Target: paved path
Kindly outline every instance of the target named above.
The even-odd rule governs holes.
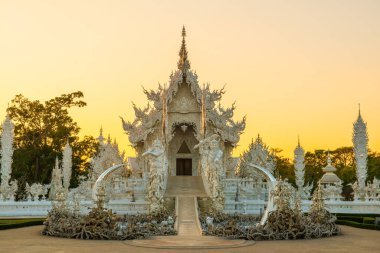
[[[146,248],[129,245],[124,241],[110,241],[80,240],[50,237],[41,235],[43,225],[23,228],[6,230],[0,230],[0,252],[3,253],[100,253],[108,252],[117,253],[138,253],[142,252],[155,253],[171,253],[180,252],[213,253],[217,252],[224,253],[244,253],[248,252],[263,253],[272,253],[276,252],[287,253],[344,253],[348,252],[359,253],[380,253],[380,231],[367,230],[349,227],[345,226],[341,226],[343,235],[327,238],[308,240],[278,241],[259,241],[250,246],[237,248],[207,249],[197,249],[195,246],[192,250],[190,245],[183,249],[151,248]],[[168,237],[167,239],[172,241],[173,244],[180,241],[182,237],[178,236],[176,237]],[[197,245],[203,243],[199,238],[206,238],[200,236],[196,241]],[[219,241],[221,247],[222,245],[229,240]],[[156,243],[159,244],[159,239]]]
[[[201,236],[202,234],[201,229],[198,224],[198,217],[196,213],[195,201],[196,201],[195,197],[179,197],[178,200],[179,201],[178,206],[179,210],[178,211],[178,235],[181,236]]]

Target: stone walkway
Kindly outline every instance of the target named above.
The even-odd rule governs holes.
[[[197,221],[198,217],[196,213],[195,207],[195,203],[196,199],[193,197],[178,197],[178,208],[179,206],[178,215],[178,235],[181,236],[201,236],[202,234],[201,229],[199,226]]]
[[[22,253],[26,252],[31,253],[102,253],[106,252],[119,253],[135,253],[147,252],[168,253],[183,252],[212,253],[216,252],[227,253],[244,253],[248,252],[263,253],[272,253],[276,252],[287,253],[344,253],[348,252],[359,253],[380,253],[380,231],[367,230],[341,226],[343,235],[320,239],[308,240],[278,241],[259,241],[252,245],[244,247],[233,248],[229,248],[222,242],[228,242],[228,240],[219,241],[220,249],[210,248],[204,248],[200,249],[195,246],[201,244],[206,245],[199,238],[206,238],[204,237],[196,237],[199,239],[194,240],[194,246],[189,245],[180,249],[178,248],[170,249],[163,247],[157,247],[161,238],[157,238],[157,242],[154,248],[139,247],[130,245],[125,241],[110,241],[80,240],[50,237],[40,235],[44,226],[35,226],[17,229],[0,230],[0,253]],[[181,241],[181,236],[175,237],[167,237],[166,239],[174,244]],[[220,238],[214,238],[215,241]]]

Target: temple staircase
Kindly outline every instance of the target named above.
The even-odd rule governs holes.
[[[243,247],[254,244],[254,241],[236,240],[227,240],[223,238],[210,236],[202,236],[202,232],[198,216],[198,196],[201,199],[200,204],[204,206],[207,201],[207,195],[203,187],[202,177],[198,176],[169,176],[167,186],[165,197],[174,197],[176,200],[176,213],[177,217],[175,227],[179,234],[175,236],[157,236],[150,239],[142,240],[126,240],[125,243],[133,246],[149,248],[162,249],[221,249]]]
[[[201,176],[172,176],[168,178],[167,189],[165,195],[167,197],[176,197],[176,213],[177,217],[176,222],[176,226],[179,236],[201,236],[202,232],[198,216],[198,212],[197,197],[207,197],[203,184]]]

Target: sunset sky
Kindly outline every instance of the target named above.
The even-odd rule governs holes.
[[[200,84],[210,83],[212,88],[220,88],[226,85],[227,92],[221,101],[228,107],[235,101],[237,106],[235,118],[240,120],[243,115],[247,115],[247,126],[235,155],[239,154],[259,132],[269,147],[283,149],[283,156],[292,157],[298,134],[306,151],[317,149],[331,149],[352,145],[352,123],[356,120],[360,103],[363,117],[368,124],[370,150],[380,151],[380,1],[319,0],[311,1],[164,1],[76,1],[34,1],[0,0],[0,119],[4,119],[7,103],[19,92],[28,98],[43,101],[62,94],[80,90],[84,92],[87,107],[71,110],[71,114],[82,129],[81,134],[98,135],[100,126],[119,142],[121,148],[126,149],[128,157],[134,155],[123,132],[119,116],[133,120],[132,101],[141,106],[147,105],[141,86],[152,90],[160,83],[168,83],[170,73],[176,68],[181,40],[182,24],[187,28],[187,44],[192,68],[198,73]]]

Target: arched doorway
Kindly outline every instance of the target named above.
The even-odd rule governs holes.
[[[194,150],[194,146],[199,142],[195,137],[195,132],[191,124],[181,123],[183,124],[176,124],[173,128],[173,138],[170,140],[168,154],[170,175],[175,176],[194,176],[198,175],[197,171],[199,156],[198,150]]]

